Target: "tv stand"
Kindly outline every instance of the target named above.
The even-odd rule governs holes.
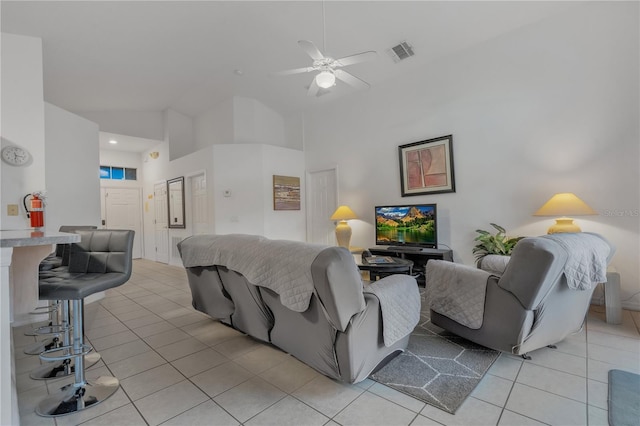
[[[412,246],[390,246],[392,247],[387,247],[387,249],[394,249],[399,251],[414,252],[419,252],[423,250],[423,248],[422,247]]]
[[[453,261],[453,254],[452,250],[446,249],[434,249],[409,246],[379,246],[368,249],[372,255],[390,256],[410,260],[414,262],[413,273],[418,274],[417,278],[418,284],[425,286],[425,278],[424,274],[427,262],[432,259],[449,261]]]

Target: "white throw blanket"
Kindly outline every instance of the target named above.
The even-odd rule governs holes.
[[[601,238],[595,235],[588,233],[563,233],[543,236],[552,240],[559,244],[568,253],[568,258],[564,267],[564,272],[569,288],[576,290],[588,290],[597,284],[606,282],[607,259],[610,253],[610,246]]]
[[[311,265],[319,253],[328,246],[314,245],[300,242],[280,240],[272,240],[259,236],[232,234],[230,235],[194,235],[184,240],[178,245],[184,266],[187,267],[220,265],[243,275],[250,283],[271,289],[280,296],[281,303],[286,307],[297,312],[307,311],[314,288],[311,272]]]
[[[418,323],[420,319],[420,312],[421,308],[420,295],[415,278],[405,275],[392,275],[364,286],[364,292],[374,294],[379,298],[383,321],[383,339],[386,347],[390,347],[399,340],[410,334]]]
[[[472,329],[479,329],[483,322],[486,287],[487,282],[491,274],[486,271],[451,262],[438,260],[430,260],[427,264],[425,272],[427,300],[430,300],[430,306],[432,310]]]

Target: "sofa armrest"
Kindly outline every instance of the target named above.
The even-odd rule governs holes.
[[[384,346],[382,316],[379,299],[375,295],[368,293],[364,293],[365,309],[353,316],[345,332],[337,332],[335,343],[335,353],[340,369],[341,380],[350,383],[360,382],[368,377],[376,368],[382,362],[392,354],[403,351],[407,346],[409,339],[409,335],[389,347]]]
[[[386,346],[391,346],[397,341],[403,338],[411,333],[420,320],[421,298],[415,278],[407,275],[401,275],[397,274],[388,276],[378,281],[371,283],[364,288],[364,292],[374,294],[378,299],[380,303],[380,308],[382,313],[384,342]]]

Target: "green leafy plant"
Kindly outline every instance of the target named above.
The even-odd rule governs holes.
[[[476,261],[480,261],[483,257],[490,254],[503,255],[510,255],[517,242],[524,237],[507,237],[505,228],[491,222],[491,225],[498,231],[495,235],[485,230],[475,230],[479,235],[473,240],[478,242],[474,247],[472,251],[475,256]]]

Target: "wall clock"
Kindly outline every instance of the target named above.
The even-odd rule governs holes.
[[[22,166],[26,165],[29,161],[31,157],[30,153],[26,150],[22,148],[15,146],[7,146],[2,148],[1,155],[2,160],[6,163],[15,166]]]

